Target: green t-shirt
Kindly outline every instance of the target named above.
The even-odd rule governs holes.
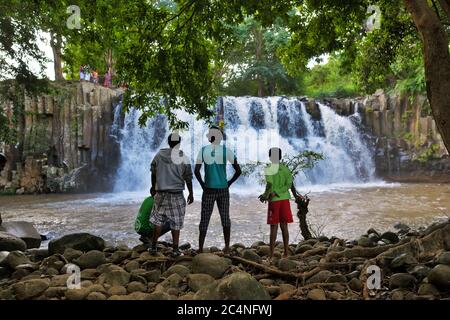
[[[278,196],[271,199],[272,202],[275,201],[290,199],[291,196],[289,191],[292,185],[293,179],[292,174],[287,166],[281,163],[279,164],[270,164],[264,171],[266,179],[267,184],[269,185],[268,194],[275,192]]]
[[[227,162],[234,163],[235,157],[234,153],[224,145],[215,145],[211,144],[203,147],[200,151],[197,158],[197,164],[204,164],[205,166],[204,173],[205,171],[205,187],[213,189],[223,189],[228,187],[228,183],[226,171],[226,166]]]
[[[152,196],[148,196],[142,203],[135,221],[135,231],[138,233],[148,233],[152,232],[154,228],[153,224],[151,224],[149,220],[154,202],[154,198]]]

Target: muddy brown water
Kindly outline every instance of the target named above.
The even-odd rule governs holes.
[[[357,238],[371,227],[381,231],[393,230],[393,225],[397,222],[402,222],[414,227],[427,225],[435,221],[440,221],[450,216],[450,184],[383,184],[378,186],[347,186],[332,188],[328,190],[313,190],[309,195],[311,199],[309,218],[312,231],[329,236],[333,235],[347,239]],[[134,231],[134,220],[141,202],[147,195],[143,193],[118,193],[114,194],[79,194],[73,195],[61,194],[12,196],[0,196],[0,209],[4,221],[21,220],[34,223],[39,231],[44,234],[50,232],[55,237],[70,233],[87,232],[101,236],[110,243],[133,245],[138,243],[138,237]],[[255,195],[241,195],[233,193],[231,197],[232,243],[238,242],[249,245],[256,241],[268,241],[268,227],[266,223],[266,205],[259,202]],[[181,234],[181,242],[189,242],[195,247],[198,243],[198,225],[200,218],[200,195],[197,190],[195,202],[186,210],[185,226]],[[223,247],[223,241],[219,215],[215,207],[205,245]],[[298,219],[294,218],[295,222],[290,225],[290,240],[295,243],[303,238],[299,233]],[[295,215],[295,203],[291,202],[292,211]],[[170,240],[170,235],[165,235],[162,240]]]

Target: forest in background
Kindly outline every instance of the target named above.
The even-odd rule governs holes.
[[[449,116],[446,86],[450,84],[446,74],[450,66],[448,47],[450,0],[426,1],[349,0],[344,2],[307,0],[259,1],[163,0],[132,0],[125,2],[117,0],[73,0],[34,1],[0,0],[0,78],[15,78],[15,85],[30,92],[41,87],[43,75],[33,73],[29,67],[30,57],[44,65],[46,59],[39,47],[37,36],[50,35],[56,80],[77,79],[80,66],[86,64],[93,66],[102,74],[111,66],[115,84],[129,87],[124,96],[125,110],[134,107],[142,109],[141,124],[160,113],[166,114],[172,128],[183,128],[188,125],[176,118],[176,109],[182,109],[201,118],[208,118],[217,95],[243,95],[262,96],[285,95],[305,95],[313,97],[347,97],[370,94],[381,88],[411,95],[427,92],[433,113],[445,141],[449,141],[446,123]],[[310,62],[325,59],[321,65]]]

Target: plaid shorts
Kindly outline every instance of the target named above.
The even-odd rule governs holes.
[[[223,228],[224,227],[230,227],[231,225],[230,217],[229,212],[229,198],[230,200],[229,192],[229,188],[223,189],[205,189],[202,196],[201,211],[201,219],[199,229],[202,232],[206,232],[208,228],[209,223],[213,210],[215,201],[217,204]]]
[[[183,226],[186,206],[186,201],[184,197],[183,192],[176,193],[162,192],[157,192],[154,198],[154,203],[150,220],[151,223],[158,226],[162,226],[167,222],[169,222],[171,230],[181,230]]]

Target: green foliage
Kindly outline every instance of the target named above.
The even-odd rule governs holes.
[[[357,96],[358,92],[356,87],[352,80],[351,75],[345,72],[345,68],[343,66],[344,61],[340,55],[332,55],[327,63],[323,65],[316,65],[306,74],[305,81],[305,95],[316,98],[333,97],[339,98]]]
[[[244,20],[244,22],[236,26],[231,26],[234,39],[232,48],[228,48],[228,53],[224,60],[223,69],[219,71],[222,76],[221,82],[220,94],[237,96],[248,95],[259,96],[270,95],[293,94],[297,88],[297,80],[288,75],[284,67],[281,63],[277,50],[281,47],[287,44],[290,35],[280,19],[277,19],[274,24],[268,27],[263,27],[255,18],[249,17]]]
[[[401,94],[407,94],[413,98],[416,94],[423,94],[426,92],[425,87],[425,75],[423,63],[422,50],[420,45],[416,39],[410,39],[410,41],[405,41],[404,45],[400,49],[397,57],[395,61],[392,65],[392,70],[393,74],[397,80],[394,87],[395,91]]]
[[[68,14],[64,11],[71,2],[64,0],[47,1],[9,0],[0,2],[0,76],[17,78],[18,83],[28,86],[44,76],[32,74],[27,65],[28,57],[36,58],[41,64],[46,61],[36,44],[36,35],[43,30],[50,33],[53,47],[62,45],[65,71],[70,79],[76,79],[80,64],[92,64],[102,74],[108,65],[113,65],[116,83],[125,82],[130,88],[124,96],[125,109],[135,107],[144,111],[139,123],[145,124],[147,119],[159,113],[167,114],[171,128],[185,128],[188,124],[177,121],[176,112],[181,109],[202,118],[210,118],[217,94],[245,95],[306,94],[317,97],[329,96],[340,97],[372,92],[381,87],[409,93],[424,93],[424,77],[420,40],[416,29],[402,1],[382,0],[349,0],[345,1],[325,0],[290,0],[270,1],[266,0],[226,1],[196,0],[128,0],[79,0],[74,3],[81,8],[82,30],[69,30],[65,25]],[[370,32],[364,29],[364,22],[368,17],[367,9],[371,5],[379,6],[382,13],[381,27]],[[307,70],[308,62],[325,54],[335,54],[327,64]]]
[[[430,161],[430,160],[438,158],[438,153],[440,149],[440,146],[437,144],[431,144],[431,145],[420,153],[417,158],[418,161],[424,163]]]
[[[304,151],[294,155],[284,157],[281,162],[287,166],[291,172],[294,178],[302,171],[313,168],[318,162],[324,159],[323,154],[310,151]],[[268,166],[268,163],[261,162],[257,162],[247,163],[241,166],[242,174],[247,177],[255,175],[260,183],[264,185],[264,168]]]

